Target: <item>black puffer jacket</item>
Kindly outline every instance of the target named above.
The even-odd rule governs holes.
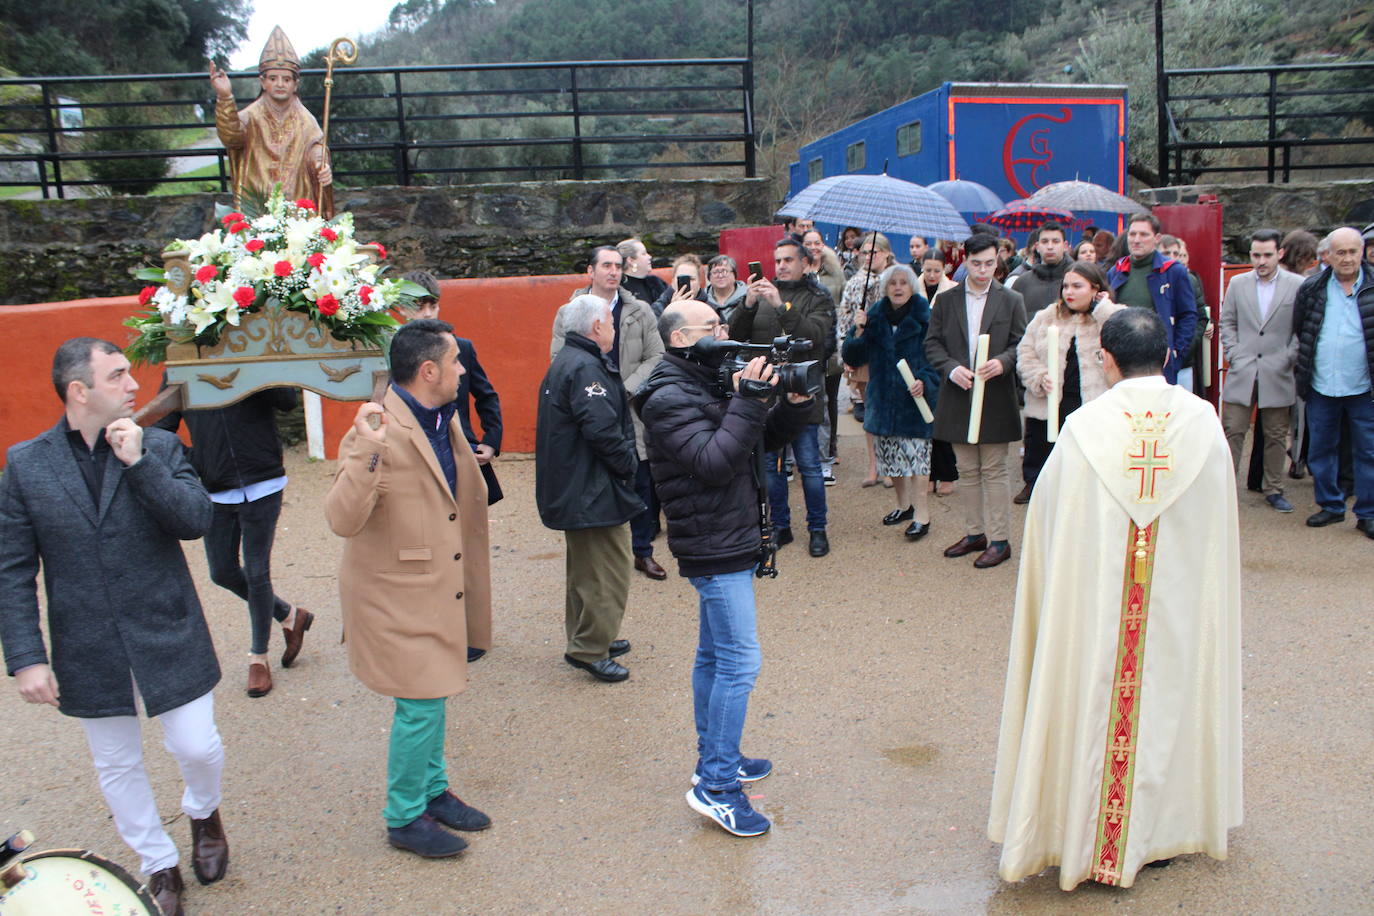
[[[625,523],[645,508],[635,491],[634,480],[638,465],[634,432],[623,384],[595,343],[581,334],[567,333],[564,346],[557,352],[541,385],[536,434],[536,501],[543,525],[555,530],[569,530],[615,526]]]
[[[1295,371],[1298,396],[1306,399],[1310,393],[1318,339],[1325,315],[1327,300],[1327,286],[1332,274],[1331,268],[1327,267],[1317,274],[1305,280],[1296,293],[1293,310],[1293,331],[1298,340],[1298,354]],[[1361,274],[1357,281],[1356,301],[1364,336],[1366,354],[1371,378],[1374,378],[1374,271],[1367,265],[1362,265]]]
[[[777,281],[775,285],[783,302],[779,309],[764,301],[757,301],[753,308],[741,303],[732,316],[730,323],[730,335],[733,339],[753,343],[772,343],[776,337],[786,335],[811,340],[812,346],[807,352],[796,355],[796,361],[817,360],[824,365],[835,336],[835,305],[828,291],[807,279],[796,281]],[[825,406],[821,399],[815,399],[809,408],[810,424],[822,423]]]
[[[665,356],[632,400],[645,426],[653,480],[667,520],[667,542],[683,576],[715,575],[750,569],[758,559],[761,542],[759,488],[761,451],[777,449],[797,435],[808,420],[812,402],[795,405],[781,399],[770,409],[765,401],[741,397],[720,397],[713,386],[714,372],[671,353]]]
[[[273,411],[291,411],[298,403],[298,392],[292,388],[274,388],[257,392],[227,407],[173,412],[157,422],[156,426],[175,433],[180,423],[185,422],[191,437],[190,462],[208,492],[215,493],[237,489],[285,475],[282,449]]]

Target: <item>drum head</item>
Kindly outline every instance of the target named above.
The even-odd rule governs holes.
[[[43,852],[24,858],[22,863],[28,877],[0,894],[0,916],[50,916],[56,914],[103,913],[124,916],[160,916],[161,912],[148,892],[122,866],[86,850],[67,849]]]

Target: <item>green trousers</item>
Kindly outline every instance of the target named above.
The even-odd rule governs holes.
[[[383,815],[388,827],[403,827],[424,813],[430,799],[442,794],[448,787],[444,750],[445,744],[446,698],[424,699],[396,698],[389,749],[387,802]]]
[[[571,530],[566,531],[566,584],[565,623],[568,655],[580,661],[594,662],[608,657],[609,645],[618,635],[628,596],[633,561],[628,523],[616,526]]]

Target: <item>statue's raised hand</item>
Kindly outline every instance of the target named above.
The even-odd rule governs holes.
[[[231,83],[228,74],[218,68],[212,60],[209,64],[209,76],[212,87],[219,99],[232,99],[233,95]]]

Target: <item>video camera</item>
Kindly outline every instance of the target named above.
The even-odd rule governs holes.
[[[745,397],[763,399],[775,392],[814,396],[824,390],[824,369],[818,360],[795,361],[795,356],[810,351],[814,345],[811,340],[779,336],[770,344],[755,344],[703,336],[684,352],[686,357],[704,366],[717,367],[717,387],[722,395],[729,396],[734,393],[733,375],[744,369],[753,358],[764,354],[775,369],[777,386],[756,379],[740,378],[739,394]]]

